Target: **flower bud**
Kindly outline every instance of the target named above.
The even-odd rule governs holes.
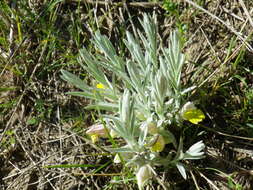
[[[140,111],[136,111],[136,117],[140,120],[144,121],[146,119],[145,115],[141,112]]]
[[[108,136],[108,135],[107,131],[103,124],[96,124],[91,126],[90,126],[88,130],[86,132],[90,137],[93,143],[97,142],[99,139],[99,137],[102,137],[107,138]],[[109,130],[111,137],[114,138],[118,136],[118,135],[115,131],[111,129],[112,130]]]
[[[117,164],[122,162],[121,161],[119,154],[116,154],[114,158],[113,162]]]
[[[85,132],[89,135],[91,135],[95,134],[103,137],[107,136],[107,134],[106,129],[105,129],[103,124],[96,124],[89,127],[89,129]]]
[[[124,160],[126,161],[132,158],[133,156],[133,154],[128,152],[121,152],[119,156],[119,153],[116,154],[113,161],[115,163],[121,163],[122,160],[120,159],[122,158]],[[119,157],[121,156],[121,158]]]
[[[90,126],[88,130],[86,132],[90,137],[93,143],[97,142],[99,139],[99,137],[107,137],[107,133],[106,129],[105,129],[103,124],[97,124]]]
[[[151,166],[147,165],[144,165],[140,167],[136,175],[138,185],[139,189],[142,189],[144,185],[148,180],[149,179],[152,177],[152,173]]]
[[[203,151],[205,147],[205,143],[204,145],[203,141],[200,141],[196,143],[189,148],[186,152],[187,154],[193,157],[200,157],[200,158],[204,155],[204,151]]]
[[[153,135],[158,133],[158,128],[156,122],[155,122],[151,119],[150,118],[148,119],[144,122],[143,122],[141,126],[141,130],[144,131],[147,129],[147,130],[149,134],[153,134]]]
[[[149,134],[157,134],[158,133],[158,129],[156,123],[152,122],[148,122],[150,123],[147,123],[148,131]]]

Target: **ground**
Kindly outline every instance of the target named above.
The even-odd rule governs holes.
[[[139,21],[145,13],[156,15],[159,39],[162,41],[161,46],[166,46],[172,30],[177,29],[183,37],[184,46],[182,51],[186,56],[186,62],[183,69],[182,80],[183,84],[196,85],[197,89],[193,91],[190,98],[198,103],[198,107],[202,109],[206,116],[205,120],[195,127],[186,122],[185,140],[189,142],[203,140],[206,146],[205,159],[189,162],[188,180],[184,180],[176,169],[165,170],[158,167],[158,175],[166,186],[162,185],[155,180],[147,185],[147,189],[253,189],[253,91],[252,87],[253,81],[253,44],[252,40],[253,18],[253,2],[240,0],[206,0],[124,1],[111,0],[107,1],[95,1],[62,0],[54,1],[44,0],[12,1],[2,0],[0,4],[0,122],[0,189],[66,189],[70,190],[81,189],[137,189],[135,176],[120,164],[113,164],[113,156],[104,150],[103,146],[108,143],[105,139],[94,145],[85,132],[87,128],[96,122],[98,115],[96,111],[84,109],[91,101],[87,99],[68,95],[65,93],[77,89],[60,78],[60,70],[64,69],[76,74],[92,85],[93,81],[89,74],[78,63],[78,51],[85,46],[93,54],[97,53],[90,41],[97,30],[108,37],[116,48],[119,55],[129,56],[123,41],[126,36],[126,30],[133,32],[141,28]]]

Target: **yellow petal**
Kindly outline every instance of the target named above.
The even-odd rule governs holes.
[[[98,83],[96,86],[96,88],[103,89],[105,89],[105,87],[102,83]]]
[[[155,152],[159,152],[163,151],[164,148],[166,143],[165,142],[164,138],[160,135],[159,135],[156,141],[150,149],[151,151]]]
[[[97,134],[94,134],[90,135],[90,137],[93,143],[95,143],[99,140],[99,136]]]
[[[200,122],[204,119],[205,119],[205,116],[203,112],[199,109],[194,109],[186,111],[183,115],[184,118],[194,124],[198,124]]]

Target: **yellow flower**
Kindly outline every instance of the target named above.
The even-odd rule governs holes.
[[[187,120],[194,124],[198,124],[200,122],[204,119],[205,119],[205,115],[204,114],[201,110],[196,108],[194,104],[191,102],[187,102],[183,107],[181,111],[181,115],[184,120]]]
[[[99,135],[95,134],[91,135],[90,136],[90,137],[93,143],[96,143],[99,139]]]
[[[187,120],[194,124],[198,124],[200,122],[204,119],[205,119],[205,116],[203,112],[199,109],[194,109],[196,110],[192,110],[186,111],[183,115],[183,117],[187,119],[185,120]]]
[[[158,135],[156,138],[156,141],[155,142],[150,149],[151,151],[156,152],[162,152],[165,146],[165,144],[166,144],[164,139],[162,135]]]
[[[105,89],[105,87],[102,83],[98,83],[96,86],[96,88],[101,89]]]

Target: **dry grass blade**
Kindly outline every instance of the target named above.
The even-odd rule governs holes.
[[[81,172],[83,173],[78,173],[74,172],[73,175],[78,176],[123,176],[127,174],[125,173],[85,173]]]
[[[27,83],[25,88],[22,93],[16,105],[13,110],[9,120],[6,125],[3,132],[0,137],[0,142],[1,142],[10,126],[17,120],[17,117],[15,117],[19,108],[24,97],[26,93],[27,89],[30,85],[30,83]],[[32,73],[30,77],[32,79],[34,76],[37,70],[40,65],[39,62],[34,68]]]
[[[239,45],[227,59],[220,65],[219,66],[219,67],[214,70],[205,80],[198,85],[198,89],[199,88],[202,86],[209,80],[218,72],[219,72],[222,67],[237,56],[241,50],[242,47],[243,49],[244,44],[240,44],[242,45]]]
[[[150,8],[157,7],[161,7],[162,5],[162,3],[160,2],[145,2],[147,1],[141,2],[125,2],[127,1],[117,2],[102,1],[94,0],[86,0],[84,3],[92,4],[97,5],[108,6],[106,5],[120,6],[124,6],[124,4],[127,4],[128,6],[137,7]],[[71,1],[80,2],[79,0],[78,0],[73,0]]]
[[[215,19],[220,22],[230,30],[245,44],[249,51],[253,52],[253,48],[251,46],[246,40],[246,38],[242,36],[242,34],[238,32],[231,26],[217,16],[208,11],[195,3],[193,1],[189,0],[185,0],[185,1],[193,6],[198,9],[199,9],[209,15]]]
[[[239,2],[241,5],[250,23],[253,28],[253,22],[252,17],[246,7],[243,1],[241,0],[239,0]]]
[[[200,125],[201,127],[213,132],[223,136],[225,136],[233,138],[241,139],[251,141],[253,141],[253,138],[247,137],[238,136],[234,135],[227,134],[213,129],[205,126],[204,125]]]
[[[197,190],[200,190],[200,188],[193,173],[190,169],[190,173],[194,182],[195,186]]]
[[[205,38],[213,53],[213,54],[219,63],[220,64],[222,64],[222,62],[218,56],[218,54],[215,50],[210,41],[205,33],[201,27],[200,29],[203,34],[203,35]]]
[[[220,190],[215,184],[202,173],[199,171],[198,172],[202,178],[203,177],[214,189],[219,190]]]

